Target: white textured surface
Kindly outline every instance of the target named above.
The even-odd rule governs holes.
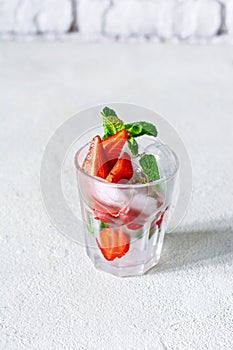
[[[227,2],[226,3],[226,27],[227,27],[230,34],[233,34],[233,1],[229,1]]]
[[[198,2],[194,0],[190,1],[179,2],[175,8],[174,19],[174,31],[175,35],[182,39],[185,39],[194,36],[196,31],[197,25],[197,16],[199,8],[199,2]]]
[[[105,33],[108,35],[118,35],[122,36],[139,35],[148,35],[146,36],[157,35],[159,38],[166,39],[173,37],[183,38],[196,37],[200,37],[204,38],[216,35],[221,26],[221,9],[218,2],[210,0],[195,1],[191,0],[185,1],[176,1],[172,0],[160,1],[136,0],[127,0],[123,1],[117,1],[113,3],[106,16],[105,23]]]
[[[48,32],[57,33],[61,33],[68,32],[71,27],[72,21],[72,4],[71,0],[44,0],[39,2],[41,7],[37,17],[38,28],[39,32],[45,33]]]
[[[160,20],[158,11],[158,7],[159,3],[153,2],[149,2],[146,0],[139,1],[129,0],[119,1],[113,4],[113,5],[109,10],[106,17],[105,29],[105,33],[109,35],[118,35],[122,36],[133,35],[148,35],[157,34]],[[165,4],[161,4],[161,11],[165,17],[166,11],[170,7]],[[170,21],[164,21],[166,27],[166,31],[169,31],[170,25]]]
[[[232,217],[233,189],[233,118],[233,52],[230,46],[202,46],[139,44],[83,44],[74,42],[60,43],[52,42],[10,43],[4,42],[0,48],[1,120],[0,136],[1,144],[1,182],[0,281],[0,349],[9,350],[20,349],[47,350],[94,349],[219,350],[233,350],[232,324],[233,320],[233,240]],[[192,160],[194,180],[192,201],[186,217],[179,229],[166,237],[161,263],[145,276],[121,279],[96,271],[89,261],[83,249],[60,235],[52,226],[44,211],[41,201],[39,183],[40,162],[46,142],[57,126],[81,108],[89,105],[113,100],[118,101],[128,101],[146,105],[165,115],[178,128],[186,143]]]
[[[72,2],[69,0],[0,0],[0,33],[6,33],[10,32],[15,33],[24,34],[55,33],[59,34],[69,31],[73,20],[72,9]]]
[[[20,0],[14,10],[12,7],[12,11],[15,15],[15,23],[13,29],[16,33],[17,32],[24,34],[30,33],[31,34],[35,34],[37,31],[37,14],[39,13],[40,9],[40,4],[39,0]]]
[[[198,15],[197,18],[196,28],[195,35],[198,37],[211,37],[217,34],[221,26],[221,8],[219,3],[218,2],[214,2],[211,0],[204,0],[200,2]]]
[[[15,28],[15,10],[17,6],[18,2],[18,0],[7,0],[9,1],[4,0],[0,0],[0,32],[13,32]]]
[[[98,35],[102,34],[103,28],[104,23],[103,22],[104,16],[110,5],[110,0],[79,0],[77,4],[77,21],[80,33],[86,35],[92,35],[96,34]]]
[[[33,35],[37,34],[44,35],[51,33],[58,36],[71,31],[79,32],[85,39],[91,37],[99,38],[104,37],[127,37],[131,36],[142,37],[156,37],[162,40],[173,38],[181,39],[198,38],[211,38],[218,34],[228,33],[232,34],[232,12],[233,0],[113,0],[0,0],[0,35]]]

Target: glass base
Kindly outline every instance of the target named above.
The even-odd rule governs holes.
[[[158,264],[159,260],[159,258],[155,257],[154,258],[143,264],[125,267],[115,267],[103,262],[104,261],[97,261],[96,259],[95,266],[98,270],[106,272],[119,277],[127,277],[139,275],[143,275],[144,274],[153,267]]]
[[[145,274],[149,270],[157,264],[158,264],[161,254],[165,230],[158,230],[158,228],[149,241],[148,234],[143,238],[131,242],[131,246],[129,252],[124,256],[119,259],[117,258],[112,261],[106,260],[97,248],[89,245],[86,246],[87,255],[88,255],[94,265],[97,269],[111,274],[119,277],[123,277],[139,275]]]

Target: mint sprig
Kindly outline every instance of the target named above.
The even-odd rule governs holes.
[[[147,135],[156,137],[157,135],[157,130],[155,126],[151,123],[143,121],[138,121],[140,122],[134,122],[129,124],[125,124],[125,128],[127,131],[129,135],[129,137],[136,137],[144,135]]]
[[[114,110],[107,107],[105,107],[101,113],[103,117],[104,136],[101,138],[103,139],[107,137],[115,134],[119,131],[125,128],[123,121],[117,117],[116,113]]]
[[[148,177],[150,181],[155,181],[160,179],[159,171],[156,159],[154,155],[150,154],[145,154],[140,158],[139,162],[144,174]]]
[[[138,156],[138,145],[135,138],[143,135],[147,135],[157,137],[157,130],[155,126],[151,123],[143,121],[140,121],[126,124],[119,118],[114,110],[109,108],[110,107],[105,107],[101,113],[103,117],[104,137],[103,135],[102,139],[108,138],[107,137],[115,134],[121,130],[126,129],[128,133],[128,139],[127,141],[128,147],[133,156]]]

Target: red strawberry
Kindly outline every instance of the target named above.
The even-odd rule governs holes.
[[[112,183],[117,183],[121,180],[124,179],[128,180],[132,177],[133,173],[133,169],[130,156],[125,152],[118,160],[106,178],[106,180]]]
[[[156,222],[156,224],[159,228],[162,223],[163,219],[163,218],[168,208],[167,206],[165,210],[163,211],[165,212],[162,212],[159,218]]]
[[[167,206],[163,212],[159,212],[158,215],[160,216],[156,216],[156,217],[152,222],[150,227],[150,231],[153,233],[149,235],[152,236],[152,234],[153,234],[156,227],[157,225],[159,229],[163,221],[163,219],[165,214],[168,209],[168,208]]]
[[[112,215],[107,212],[101,210],[95,209],[93,209],[94,215],[95,215],[95,219],[100,220],[106,223],[112,222],[114,218]]]
[[[127,252],[129,249],[129,239],[128,235],[124,233],[123,229],[120,226],[119,231],[115,229],[107,227],[107,228],[102,229],[100,232],[100,243],[97,238],[96,240],[97,244],[102,253],[105,258],[106,259],[110,261],[114,260],[116,258],[120,258],[124,256]]]
[[[124,129],[115,134],[106,138],[102,141],[102,143],[108,164],[110,168],[112,168],[116,162],[126,141],[128,137],[128,132]]]
[[[112,208],[108,206],[106,206],[102,207],[96,203],[93,206],[93,212],[95,216],[95,219],[101,220],[106,223],[113,222],[115,223],[119,221],[119,210],[115,209],[117,208]]]
[[[82,168],[86,173],[93,176],[97,176],[105,179],[108,174],[109,170],[108,164],[107,164],[103,148],[101,139],[99,135],[98,135],[93,138],[93,139],[90,145],[89,150],[85,159],[83,163]]]
[[[136,230],[144,226],[142,224],[138,222],[137,223],[137,218],[140,214],[140,212],[134,209],[127,206],[127,207],[120,211],[120,218],[123,222],[123,223],[127,225],[128,228],[132,230]],[[141,220],[142,222],[142,217]]]
[[[143,227],[143,225],[141,224],[131,223],[127,225],[127,228],[131,230],[137,230]]]

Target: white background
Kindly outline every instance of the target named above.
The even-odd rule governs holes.
[[[198,46],[145,43],[112,43],[48,42],[44,41],[26,42],[5,42],[0,47],[1,121],[0,136],[1,150],[0,186],[1,190],[0,273],[0,348],[5,350],[24,349],[46,350],[81,349],[118,349],[195,350],[200,349],[233,350],[232,322],[233,308],[233,241],[232,214],[233,192],[233,155],[232,151],[233,129],[233,58],[232,45],[214,45]],[[193,175],[193,195],[186,218],[176,231],[166,236],[161,262],[145,276],[121,279],[95,270],[82,247],[61,236],[51,224],[43,208],[40,192],[39,177],[40,164],[46,143],[56,128],[68,118],[82,108],[109,101],[124,101],[148,106],[166,117],[179,131],[185,142],[192,161]]]

